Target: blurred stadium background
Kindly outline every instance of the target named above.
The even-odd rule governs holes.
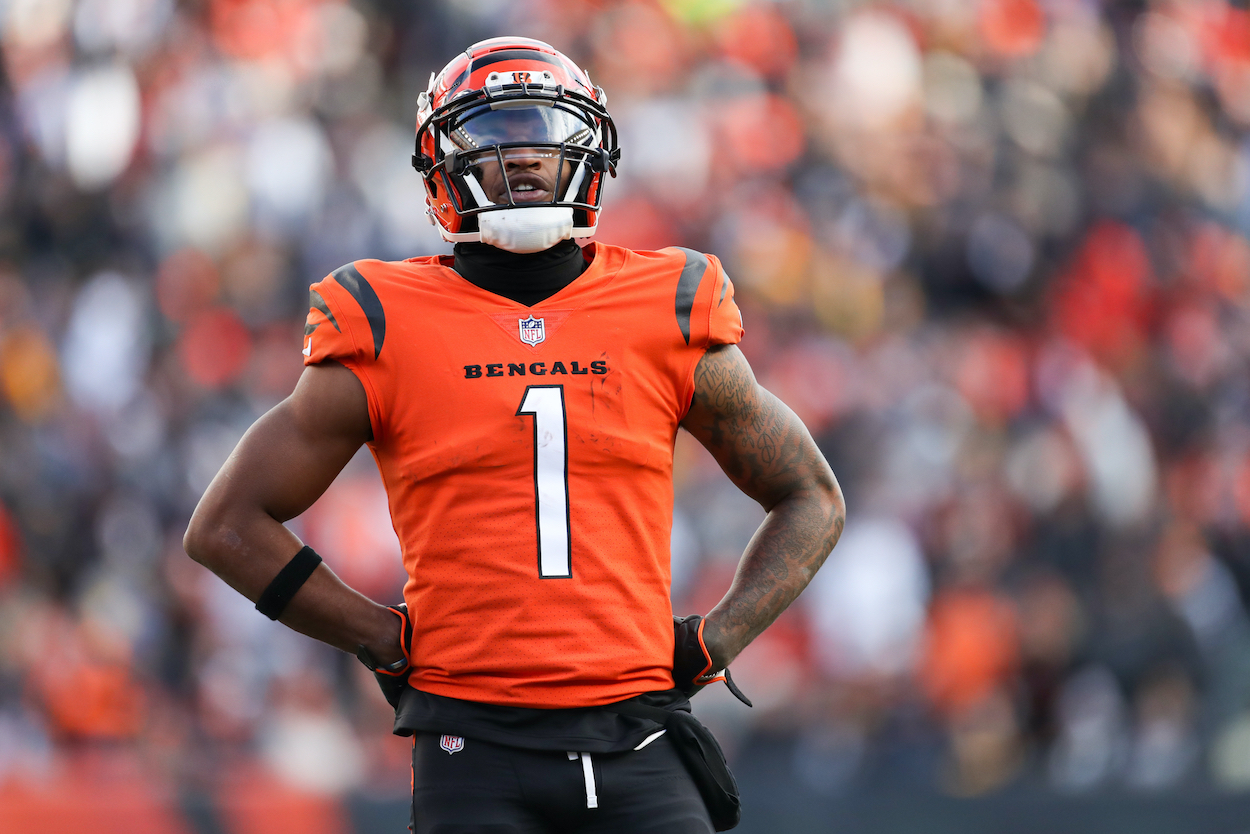
[[[407,744],[389,735],[389,710],[357,662],[275,626],[183,554],[180,539],[194,502],[247,425],[289,391],[298,375],[307,285],[348,260],[448,251],[425,221],[419,179],[409,167],[416,95],[458,47],[504,32],[542,38],[566,52],[607,89],[624,148],[620,177],[609,185],[600,239],[636,248],[689,245],[719,254],[735,281],[748,332],[743,347],[761,379],[805,418],[844,484],[851,519],[843,540],[809,590],[734,666],[755,710],[709,691],[696,706],[722,737],[745,786],[748,832],[1250,832],[1250,11],[1227,0],[1098,3],[1091,0],[709,0],[404,2],[395,0],[2,0],[0,29],[0,830],[200,834],[400,832],[407,821]],[[673,596],[679,613],[706,611],[719,597],[760,514],[685,436],[679,441]],[[401,570],[378,476],[364,455],[294,527],[346,580],[383,602],[398,598]]]

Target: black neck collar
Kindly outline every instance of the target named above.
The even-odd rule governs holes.
[[[547,250],[537,253],[517,254],[479,243],[457,243],[454,248],[454,270],[476,286],[524,305],[532,306],[553,295],[576,279],[588,267],[580,247],[572,240],[565,240]]]

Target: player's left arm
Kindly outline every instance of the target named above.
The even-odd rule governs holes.
[[[746,548],[728,593],[705,617],[703,640],[716,670],[723,669],[788,607],[813,577],[840,537],[845,519],[845,501],[834,474],[801,420],[779,399],[760,386],[742,352],[734,345],[711,346],[695,369],[693,402],[681,425],[709,450],[730,479],[768,513]]]

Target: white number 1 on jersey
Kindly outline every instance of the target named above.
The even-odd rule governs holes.
[[[534,417],[534,465],[539,572],[541,578],[571,578],[571,544],[568,495],[567,432],[563,385],[527,387],[517,416],[530,415]]]

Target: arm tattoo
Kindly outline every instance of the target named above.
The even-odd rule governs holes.
[[[721,637],[722,661],[727,662],[778,617],[810,581],[839,538],[843,527],[845,510],[842,495],[831,470],[803,424],[789,408],[757,384],[746,361],[735,347],[709,349],[696,368],[694,401],[683,425],[704,444],[734,483],[769,512],[746,549],[729,592],[707,617]]]

